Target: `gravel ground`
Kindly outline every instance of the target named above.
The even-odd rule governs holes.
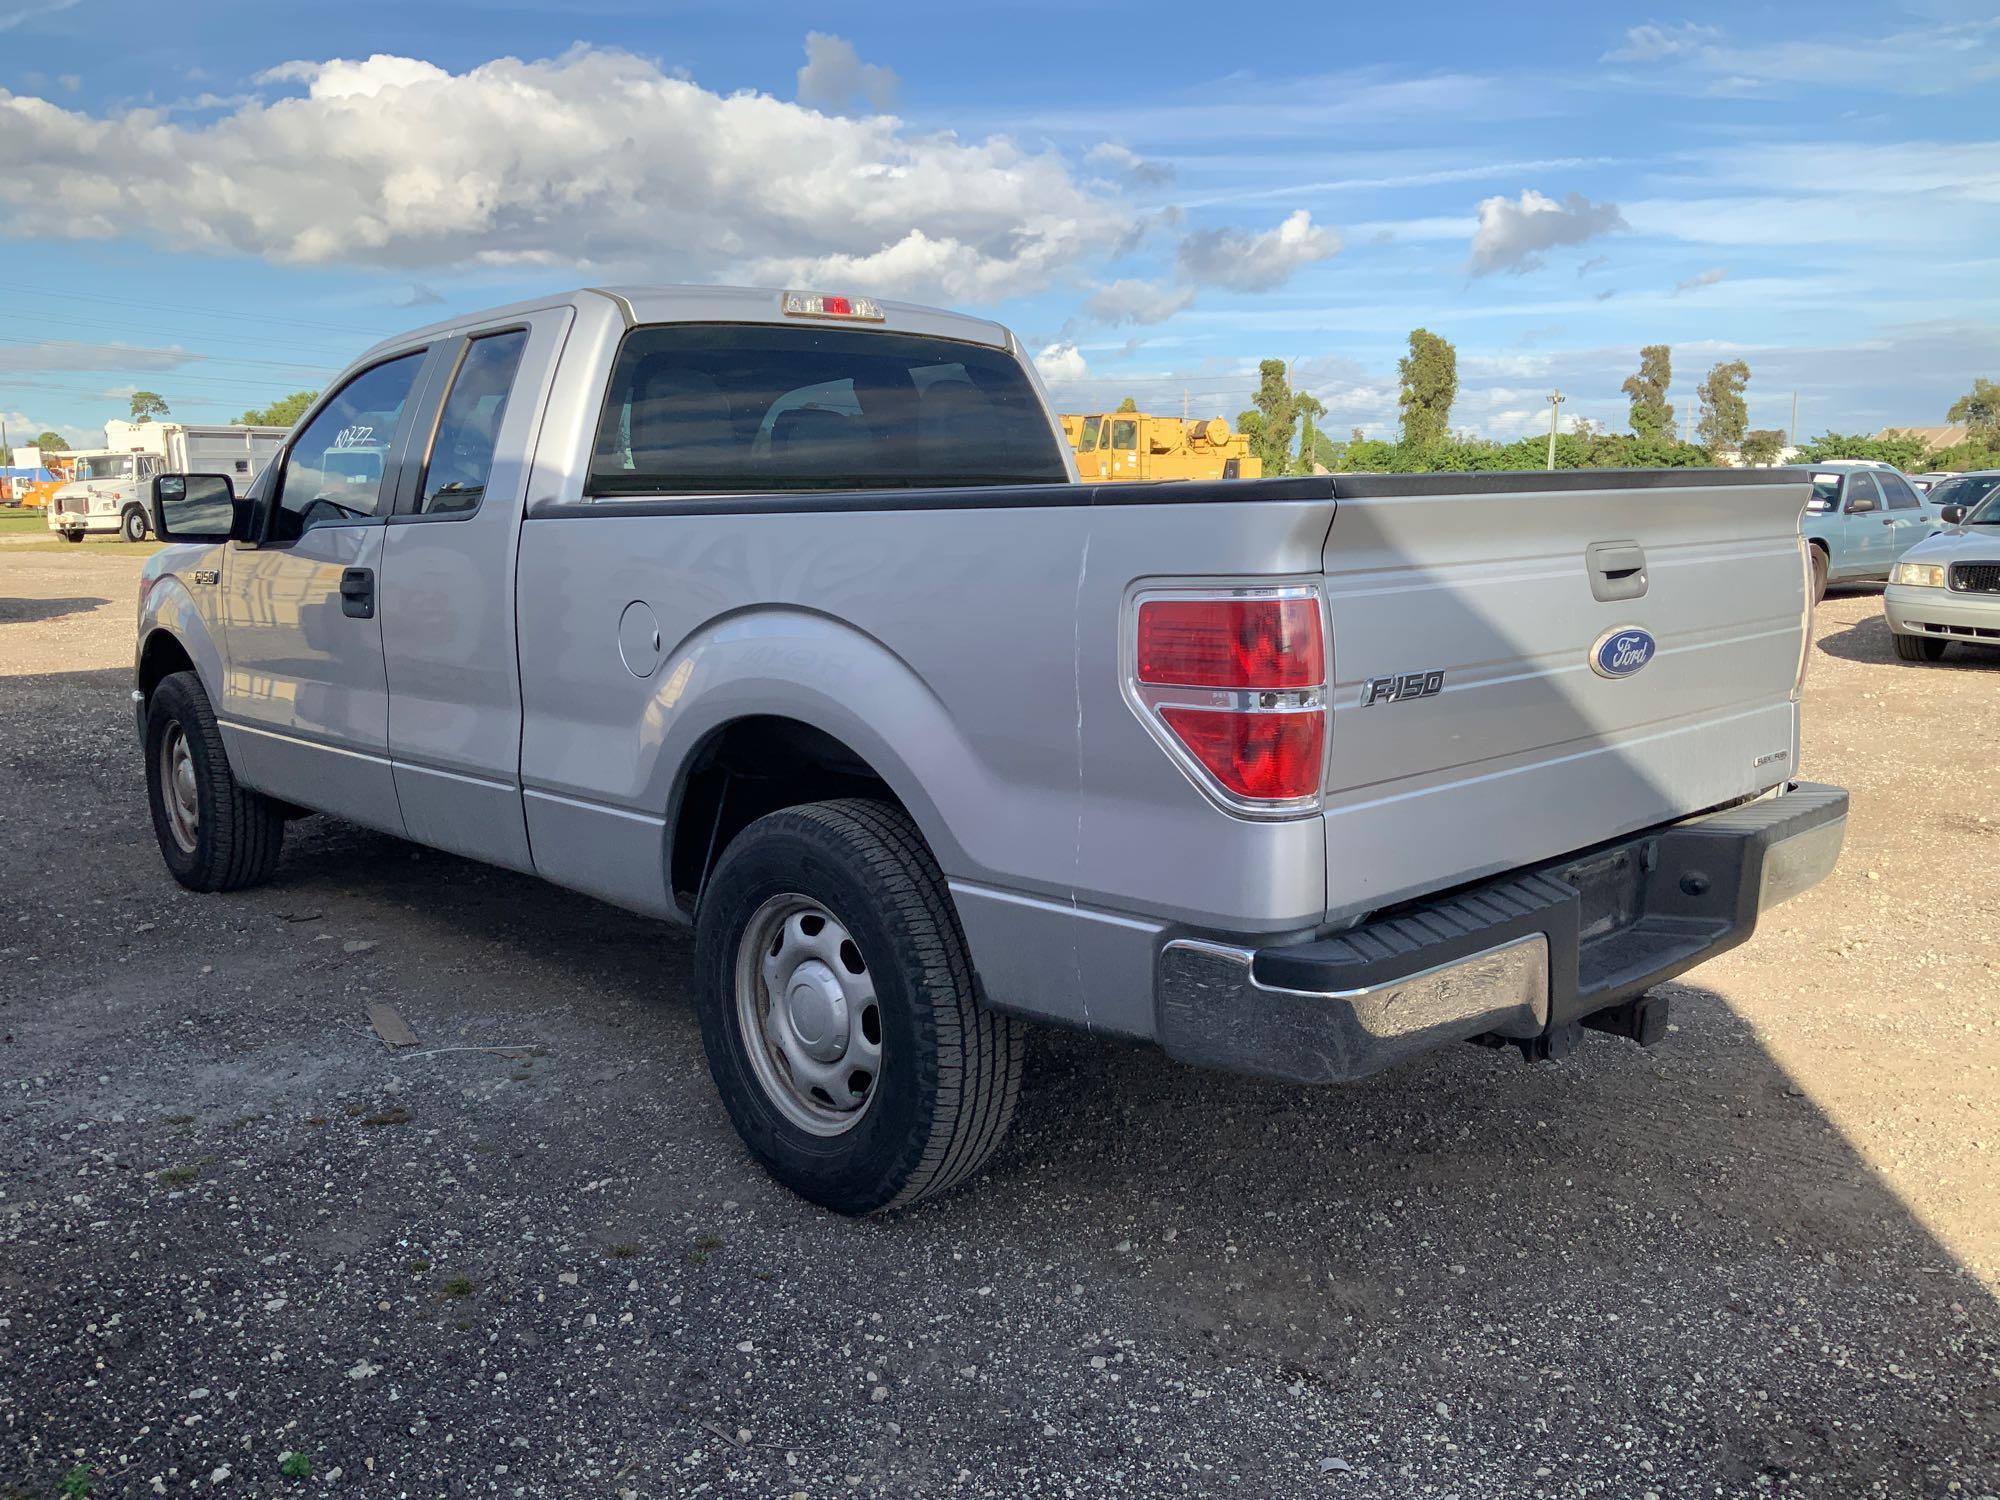
[[[687,938],[576,896],[320,819],[296,825],[276,883],[235,897],[192,897],[168,881],[151,840],[125,696],[135,560],[94,548],[82,555],[0,554],[0,745],[13,780],[0,856],[10,906],[0,926],[0,1497],[88,1494],[1163,1496],[1980,1496],[2000,1491],[2000,954],[1989,899],[2000,842],[2000,655],[1921,668],[1894,663],[1874,594],[1837,595],[1822,609],[1808,691],[1807,772],[1854,789],[1849,852],[1833,880],[1778,912],[1757,941],[1672,985],[1676,1033],[1652,1052],[1596,1035],[1568,1062],[1533,1067],[1467,1046],[1344,1090],[1298,1090],[1187,1071],[1149,1050],[1041,1031],[1015,1136],[973,1189],[890,1221],[841,1222],[792,1199],[747,1163],[711,1093],[689,1002]],[[392,1005],[421,1041],[391,1053],[367,1025],[368,1002]]]

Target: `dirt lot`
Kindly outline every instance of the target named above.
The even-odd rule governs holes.
[[[1805,772],[1853,788],[1851,842],[1833,880],[1775,914],[1757,941],[1672,985],[1677,1032],[1651,1053],[1598,1036],[1566,1063],[1533,1067],[1467,1046],[1347,1090],[1301,1091],[1190,1072],[1147,1050],[1041,1032],[1016,1135],[975,1189],[889,1222],[844,1223],[790,1198],[748,1165],[711,1094],[686,993],[691,949],[683,936],[559,891],[318,819],[295,826],[277,883],[236,897],[192,897],[166,879],[147,824],[125,690],[136,560],[107,547],[65,556],[0,548],[0,740],[11,782],[0,843],[0,1216],[0,1496],[48,1496],[73,1472],[100,1494],[1158,1496],[1976,1496],[2000,1491],[2000,924],[1992,919],[2000,841],[2000,655],[1919,668],[1895,663],[1873,593],[1829,600],[1810,671]],[[422,1040],[392,1055],[366,1026],[365,1003],[389,1002]]]

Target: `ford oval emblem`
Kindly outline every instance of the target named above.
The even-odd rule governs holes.
[[[1607,632],[1594,644],[1590,656],[1590,665],[1598,675],[1612,679],[1629,677],[1641,670],[1652,660],[1657,650],[1657,642],[1649,632],[1639,627],[1620,627]]]

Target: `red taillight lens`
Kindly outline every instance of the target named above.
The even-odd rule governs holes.
[[[1317,709],[1279,713],[1235,712],[1168,706],[1161,708],[1161,716],[1197,760],[1236,796],[1263,801],[1295,800],[1315,795],[1320,785],[1325,714]]]
[[[1296,690],[1320,685],[1325,680],[1319,614],[1315,600],[1295,598],[1254,599],[1151,599],[1139,605],[1136,676],[1145,684],[1249,690]]]

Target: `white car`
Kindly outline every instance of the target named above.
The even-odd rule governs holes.
[[[1906,552],[1893,568],[1883,600],[1897,655],[1904,660],[1936,662],[1952,641],[2000,646],[2000,470],[1965,476],[1954,482],[1984,481],[1985,493],[1974,509]]]

